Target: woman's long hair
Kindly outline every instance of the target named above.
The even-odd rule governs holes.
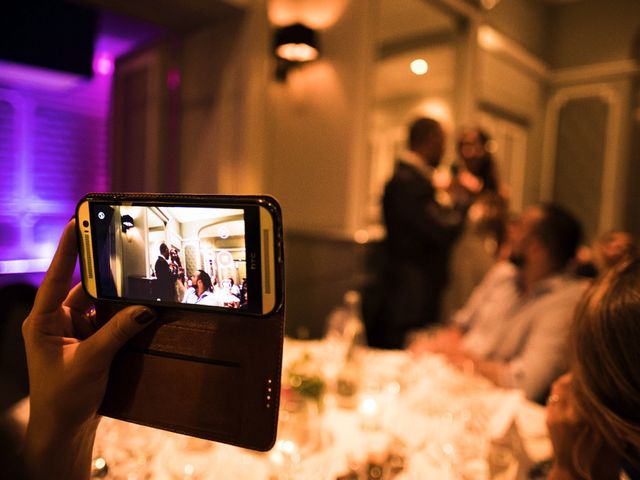
[[[637,467],[639,462],[640,442],[640,260],[623,263],[608,272],[594,283],[577,307],[571,335],[571,349],[573,380],[577,407],[581,415],[615,452]],[[594,454],[599,446],[593,443],[593,436],[586,433],[575,447],[574,462],[580,474],[589,479],[588,473],[599,460]]]

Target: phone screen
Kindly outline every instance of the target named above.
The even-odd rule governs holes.
[[[267,231],[261,227],[261,206],[245,206],[215,207],[195,205],[117,203],[113,202],[89,201],[89,221],[80,221],[81,234],[91,231],[92,258],[85,261],[93,265],[97,298],[152,302],[170,305],[179,304],[205,308],[229,309],[254,313],[265,313],[263,309],[265,288],[271,289],[272,285],[264,273],[273,267],[269,263],[273,258],[264,251]]]

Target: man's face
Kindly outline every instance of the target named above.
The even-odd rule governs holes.
[[[198,283],[199,278],[199,274],[200,273],[196,272],[191,277],[192,286],[198,291],[201,289],[202,283],[203,282]]]
[[[520,220],[514,224],[511,232],[511,236],[510,240],[512,248],[510,259],[519,269],[525,269],[530,262],[530,247],[535,238],[535,228],[537,224],[542,218],[543,213],[538,207],[531,207],[525,211]]]
[[[444,153],[445,137],[444,131],[440,128],[430,136],[425,145],[425,151],[424,155],[425,159],[430,166],[434,167],[438,166]]]

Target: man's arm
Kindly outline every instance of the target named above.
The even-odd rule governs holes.
[[[393,217],[394,221],[419,235],[428,243],[443,246],[449,245],[457,236],[461,230],[464,215],[461,210],[447,209],[439,206],[433,197],[433,192],[429,191],[430,186],[411,181],[408,179],[404,181],[394,182],[388,185],[384,200],[385,213]]]
[[[510,388],[520,388],[524,391],[527,398],[533,400],[541,400],[553,381],[566,370],[566,340],[575,302],[567,298],[567,303],[555,309],[547,309],[534,320],[529,333],[519,354],[508,362],[480,361],[476,362],[476,371],[500,386]]]

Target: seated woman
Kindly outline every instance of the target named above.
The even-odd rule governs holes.
[[[571,335],[571,372],[555,382],[548,400],[547,422],[554,450],[554,457],[549,479],[619,479],[622,469],[630,479],[639,478],[640,452],[640,261],[633,261],[613,269],[591,287],[577,308]]]

